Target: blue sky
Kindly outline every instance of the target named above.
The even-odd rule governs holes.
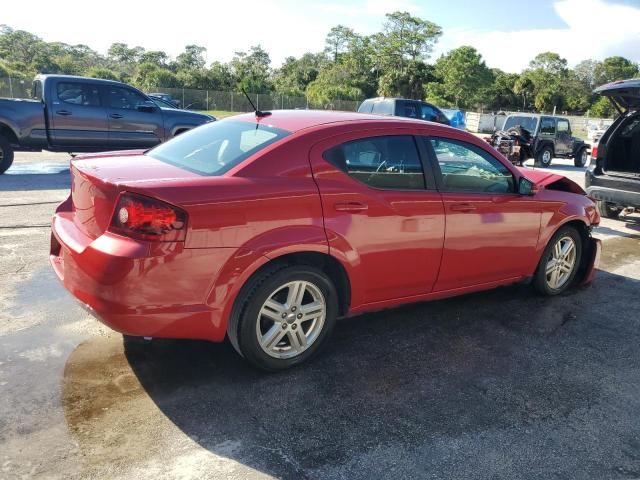
[[[87,8],[87,0],[65,0],[65,9],[52,8],[49,0],[31,0],[27,9],[21,2],[9,1],[2,6],[0,22],[35,33],[46,40],[86,44],[104,53],[113,41],[165,51],[175,57],[185,45],[193,43],[207,47],[207,61],[228,61],[236,51],[246,50],[252,45],[261,44],[271,55],[275,67],[287,56],[298,56],[308,51],[322,51],[325,36],[332,26],[343,24],[364,35],[379,31],[384,21],[384,14],[396,10],[407,11],[443,26],[444,33],[434,51],[432,60],[451,49],[463,45],[473,45],[482,54],[489,66],[515,72],[522,70],[537,53],[550,50],[560,53],[572,65],[586,58],[600,59],[613,55],[622,55],[640,63],[640,0],[392,0],[333,0],[315,1],[293,0],[253,0],[217,1],[182,0],[170,8],[156,1],[112,0],[95,8]],[[34,11],[45,11],[47,15],[33,15]]]

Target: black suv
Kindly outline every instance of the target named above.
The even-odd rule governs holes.
[[[442,111],[433,105],[424,101],[398,98],[379,97],[364,100],[358,109],[358,113],[369,113],[405,117],[419,119],[443,124],[450,125],[450,121]]]
[[[516,114],[507,116],[502,130],[496,132],[486,140],[516,165],[522,165],[528,158],[534,158],[536,167],[549,167],[554,157],[574,159],[574,166],[582,167],[586,165],[589,152],[589,145],[582,140],[572,136],[570,123],[568,119],[562,117],[528,114]]]
[[[596,200],[601,215],[610,218],[616,218],[624,208],[640,209],[640,78],[609,83],[597,88],[594,92],[609,98],[619,113],[613,124],[606,130],[593,150],[591,163],[586,173],[585,183],[588,195]]]

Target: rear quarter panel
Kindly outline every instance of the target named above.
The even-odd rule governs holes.
[[[47,133],[45,119],[45,109],[43,103],[35,100],[17,99],[0,99],[0,124],[4,124],[11,129],[18,139],[19,145],[27,147],[41,148],[47,145]]]

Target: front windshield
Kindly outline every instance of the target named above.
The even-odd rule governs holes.
[[[178,136],[150,150],[147,155],[153,158],[202,175],[216,176],[221,175],[252,155],[269,145],[289,135],[287,131],[250,122],[225,120],[209,123]]]
[[[508,130],[517,126],[521,126],[523,128],[527,130],[531,133],[535,133],[539,119],[540,118],[533,116],[509,116],[506,120],[502,130]]]

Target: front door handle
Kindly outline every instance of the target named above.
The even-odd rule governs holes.
[[[56,114],[64,116],[68,116],[72,115],[72,112],[67,110],[60,110],[56,111]]]
[[[366,211],[368,209],[368,205],[358,202],[346,202],[344,203],[338,203],[334,204],[334,209],[337,211],[347,212],[354,213]]]
[[[449,207],[451,211],[462,212],[470,212],[476,210],[476,208],[473,204],[467,203],[456,203],[458,204],[453,204]]]
[[[119,119],[123,118],[123,115],[121,114],[116,113],[112,113],[111,115],[110,113],[110,117],[114,119]]]

